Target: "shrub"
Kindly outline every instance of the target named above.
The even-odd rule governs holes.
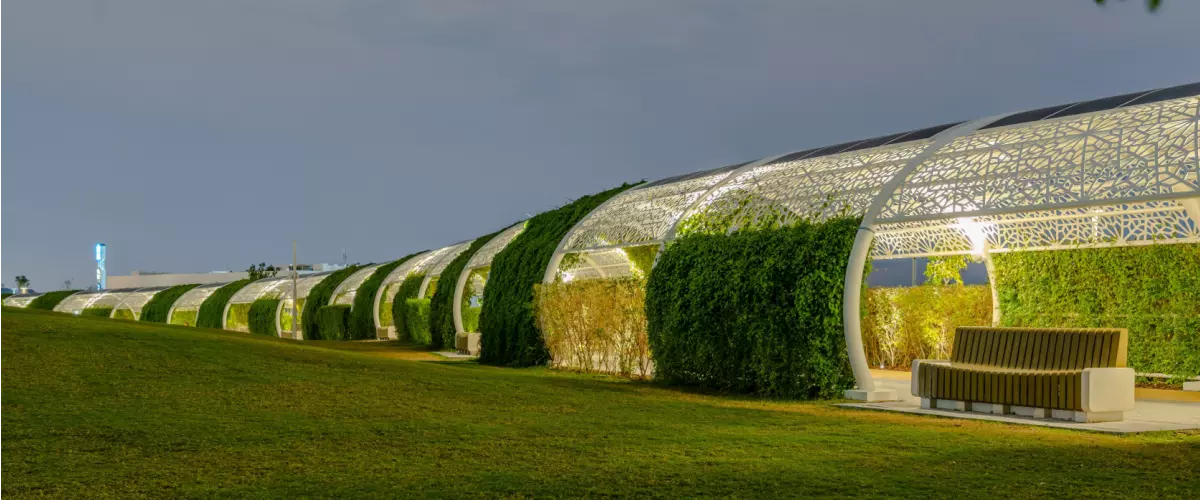
[[[240,289],[252,282],[252,280],[246,279],[232,282],[220,288],[203,301],[198,310],[196,320],[194,325],[198,327],[215,328],[222,328],[222,323],[224,319],[225,308],[230,298]]]
[[[90,307],[84,309],[80,311],[80,316],[87,316],[110,317],[112,316],[113,308],[111,307]]]
[[[405,300],[405,321],[409,338],[415,342],[426,345],[431,345],[432,341],[430,329],[430,299],[421,299],[414,298]]]
[[[945,359],[949,357],[955,330],[959,326],[991,325],[992,301],[990,287],[983,285],[928,285],[915,287],[871,288],[866,293],[866,316],[862,322],[862,333],[865,352],[869,363],[876,367],[908,369],[913,359]]]
[[[431,298],[430,311],[431,323],[430,327],[432,343],[431,348],[454,347],[457,331],[453,319],[453,308],[455,291],[458,278],[468,261],[480,248],[501,232],[499,231],[478,238],[472,242],[468,249],[460,254],[447,265],[441,275],[447,279],[447,286],[437,287],[433,293],[426,292],[426,297]]]
[[[27,305],[27,309],[46,310],[51,310],[67,297],[79,292],[79,290],[61,290],[44,293],[35,298]]]
[[[400,284],[396,295],[393,300],[391,309],[394,323],[397,333],[397,338],[402,340],[412,338],[406,316],[407,312],[406,300],[416,298],[418,292],[421,284],[426,274],[420,273],[410,273]]]
[[[177,310],[172,313],[169,323],[173,325],[192,326],[196,326],[197,314],[197,310]]]
[[[143,307],[139,320],[148,322],[165,323],[168,321],[168,315],[173,304],[185,293],[199,284],[185,284],[170,287],[155,294]]]
[[[481,350],[480,362],[492,364],[522,366],[540,365],[549,361],[549,354],[534,321],[533,314],[533,285],[540,283],[558,244],[576,223],[605,201],[633,185],[625,184],[607,191],[583,197],[560,208],[536,215],[527,222],[524,231],[493,258],[488,286],[484,290],[483,309],[480,316]]]
[[[234,303],[229,305],[227,316],[224,327],[224,329],[245,332],[249,332],[249,316],[252,303]]]
[[[646,306],[649,340],[655,363],[655,377],[670,383],[683,383],[730,391],[805,399],[838,397],[853,384],[842,324],[842,294],[846,265],[860,218],[835,218],[821,223],[797,222],[795,226],[776,229],[738,231],[730,235],[693,234],[677,239],[663,252],[648,280]]]
[[[1001,309],[1001,323],[1006,326],[1057,327],[1125,327],[1129,332],[1129,366],[1142,373],[1163,373],[1173,376],[1176,381],[1200,374],[1200,244],[1171,244],[1129,247],[1000,253],[993,256]]]
[[[645,310],[645,282],[636,278],[594,279],[535,285],[535,310],[538,327],[542,332],[551,357],[551,366],[593,372],[615,373],[625,376],[649,376],[651,367],[651,354],[649,348]]]
[[[278,332],[276,324],[276,314],[281,300],[277,298],[260,298],[251,303],[248,313],[248,327],[250,333],[267,335],[278,336]]]
[[[328,275],[309,290],[299,319],[304,337],[309,340],[321,340],[326,338],[320,329],[320,324],[317,317],[317,311],[329,303],[333,291],[348,277],[363,266],[355,264],[336,271]]]
[[[137,320],[133,312],[130,308],[121,308],[112,312],[111,318],[124,320],[135,321]]]
[[[365,280],[360,284],[356,293],[351,314],[350,337],[354,339],[372,339],[377,337],[374,318],[374,300],[379,287],[383,281],[395,268],[422,252],[416,252],[408,255],[392,262],[380,266]]]
[[[349,331],[352,319],[351,305],[342,304],[322,306],[318,309],[316,315],[321,333],[326,340],[345,340],[350,338]]]

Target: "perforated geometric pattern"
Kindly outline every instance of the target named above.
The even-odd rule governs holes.
[[[526,222],[523,221],[508,228],[490,240],[475,252],[469,260],[465,268],[466,270],[489,266],[495,255],[501,251],[524,230]]]

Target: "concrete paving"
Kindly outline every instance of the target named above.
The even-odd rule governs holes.
[[[1117,422],[1081,423],[1062,420],[1029,418],[1010,415],[1001,415],[934,409],[921,409],[919,398],[911,396],[909,380],[896,377],[876,377],[876,386],[896,391],[900,400],[893,402],[871,403],[846,403],[837,406],[874,410],[890,411],[955,418],[996,421],[1008,423],[1111,433],[1132,433],[1200,429],[1200,402],[1184,402],[1137,399],[1133,411],[1127,412],[1125,420]]]

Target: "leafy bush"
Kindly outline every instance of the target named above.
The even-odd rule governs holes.
[[[231,297],[242,288],[253,281],[248,279],[244,279],[232,282],[221,287],[204,300],[198,310],[195,324],[194,325],[198,327],[215,328],[222,328],[226,305]]]
[[[1168,374],[1178,380],[1200,374],[1200,244],[1171,244],[1129,247],[1002,253],[993,255],[1001,309],[1001,323],[1006,326],[1061,327],[1107,327],[1128,328],[1130,338],[1128,363],[1138,372]]]
[[[225,323],[225,329],[234,331],[249,332],[249,316],[252,303],[234,303],[229,305],[227,316]]]
[[[431,299],[430,311],[432,348],[454,347],[457,331],[453,319],[453,308],[455,291],[458,278],[470,258],[485,244],[501,232],[499,231],[478,238],[472,242],[468,249],[460,254],[446,266],[441,275],[447,279],[447,286],[437,287],[433,293],[426,292],[426,296]]]
[[[625,376],[649,376],[652,364],[647,334],[647,324],[645,312],[645,282],[637,278],[593,279],[535,285],[535,315],[551,357],[551,366],[591,372],[615,373]]]
[[[251,303],[248,313],[248,327],[250,333],[277,336],[279,334],[276,324],[276,314],[281,300],[277,298],[260,298]]]
[[[527,222],[524,231],[493,258],[488,286],[484,290],[483,310],[480,317],[481,349],[480,362],[492,364],[522,366],[540,365],[549,362],[550,356],[533,319],[533,285],[540,283],[558,244],[576,223],[605,201],[634,185],[625,184],[597,194],[582,197],[560,208],[536,215]]]
[[[953,342],[955,329],[959,326],[978,326],[991,324],[992,301],[990,287],[985,285],[928,285],[914,287],[872,288],[867,291],[865,302],[867,313],[862,323],[862,334],[865,352],[872,367],[909,369],[913,359],[948,359]]]
[[[425,273],[410,273],[400,284],[396,295],[393,300],[391,309],[395,326],[397,333],[397,338],[402,340],[412,338],[407,319],[407,311],[406,300],[415,298],[425,277]]]
[[[379,321],[381,328],[395,327],[393,308],[395,302],[387,298],[392,290],[399,287],[402,284],[394,282],[387,285],[381,293],[382,294],[379,305]]]
[[[316,315],[321,333],[326,340],[346,340],[350,338],[349,330],[351,325],[352,317],[351,305],[342,304],[322,306],[318,309]]]
[[[776,229],[738,231],[730,235],[693,234],[677,239],[663,252],[648,280],[646,306],[649,340],[654,358],[656,378],[669,382],[697,385],[721,390],[805,399],[838,397],[854,384],[846,350],[842,320],[842,295],[846,265],[860,218],[835,218],[821,223],[797,222],[795,226]]]
[[[405,311],[404,316],[408,338],[418,343],[426,345],[432,345],[432,341],[430,327],[430,299],[419,299],[413,298],[405,300]]]
[[[646,245],[642,246],[630,247],[621,248],[631,263],[631,271],[635,277],[643,279],[649,276],[653,266],[654,260],[657,255],[659,249],[659,245]]]
[[[309,340],[320,340],[327,339],[321,331],[317,315],[318,310],[328,304],[334,290],[347,278],[363,266],[359,265],[352,265],[334,272],[328,275],[309,290],[299,319],[304,337]]]
[[[192,326],[196,326],[196,322],[198,314],[198,310],[175,310],[172,314],[169,323],[173,325]]]
[[[115,319],[119,319],[132,321],[136,321],[135,315],[131,309],[126,307],[123,307],[112,312],[111,318]]]
[[[90,307],[84,309],[80,311],[80,316],[86,316],[111,317],[113,311],[113,307]]]
[[[408,255],[392,262],[380,266],[365,280],[360,284],[356,293],[351,314],[350,333],[350,338],[357,339],[373,339],[377,337],[374,318],[374,300],[379,287],[389,274],[397,267],[422,252],[416,252]]]
[[[59,291],[54,291],[45,293],[35,298],[27,305],[26,309],[47,310],[52,310],[64,299],[69,296],[79,292],[79,290],[63,290]]]
[[[143,307],[139,320],[143,321],[159,323],[166,323],[168,320],[168,315],[173,304],[185,293],[199,284],[185,284],[170,287],[155,294]]]

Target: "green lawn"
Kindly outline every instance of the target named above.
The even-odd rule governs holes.
[[[646,384],[533,369],[490,368],[464,362],[431,362],[418,349],[393,343],[296,342],[212,330],[124,322],[4,308],[2,318],[3,342],[3,497],[36,496],[85,497],[385,497],[724,496],[755,497],[864,495],[868,496],[1025,498],[1102,497],[1183,498],[1200,491],[1200,433],[1169,433],[1124,437],[1020,426],[841,409],[826,404],[767,401],[700,395]]]

